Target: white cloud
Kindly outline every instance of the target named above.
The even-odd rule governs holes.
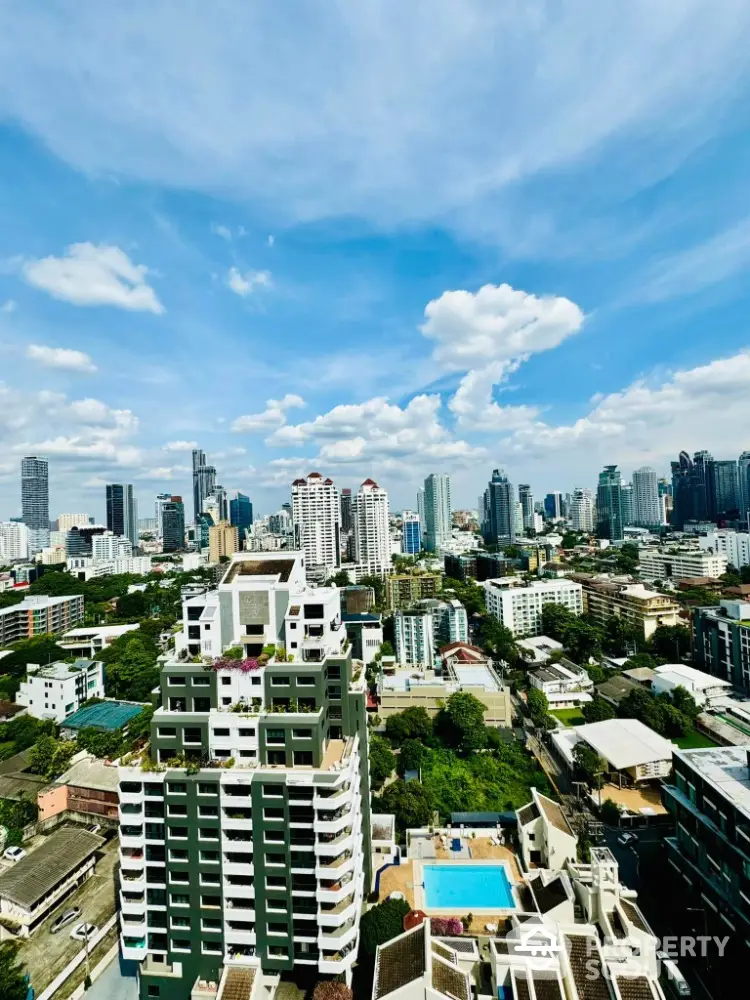
[[[492,394],[494,386],[504,381],[516,366],[505,362],[497,362],[482,369],[471,371],[462,378],[458,388],[447,405],[457,419],[457,425],[460,429],[476,433],[497,432],[509,432],[527,425],[538,417],[539,411],[537,407],[526,405],[513,405],[503,406],[494,401]]]
[[[233,267],[229,269],[227,281],[228,287],[238,295],[242,297],[246,297],[254,293],[257,289],[271,286],[271,273],[265,270],[259,271],[249,270],[243,274],[237,268]]]
[[[73,349],[55,348],[43,345],[31,344],[27,347],[26,353],[27,357],[38,362],[45,367],[82,373],[91,373],[96,372],[97,368],[90,356],[83,352]]]
[[[7,299],[0,307],[0,313],[6,314],[10,314],[17,309],[17,303],[12,299]]]
[[[584,316],[582,310],[567,298],[556,296],[539,297],[504,284],[498,286],[487,284],[474,293],[463,290],[446,291],[440,297],[429,302],[425,308],[425,322],[420,329],[425,336],[435,342],[434,357],[436,362],[447,369],[464,370],[519,358],[555,347],[582,327]]]
[[[137,478],[140,480],[151,481],[171,481],[186,477],[191,471],[191,467],[175,465],[177,466],[160,466],[138,470]]]
[[[198,447],[198,443],[194,441],[180,440],[166,442],[162,447],[163,450],[169,452],[189,452]]]
[[[211,228],[211,232],[227,242],[231,242],[232,238],[232,234],[230,229],[224,225],[212,223]]]
[[[145,279],[149,270],[143,265],[134,264],[119,247],[86,243],[71,244],[63,257],[48,257],[24,262],[21,273],[29,284],[47,292],[55,298],[82,306],[98,306],[107,305],[134,311],[144,311],[161,314],[166,311]]]
[[[275,238],[273,234],[268,234],[266,242],[268,247],[273,247],[275,243]]]
[[[281,400],[269,399],[266,403],[266,409],[261,413],[240,416],[233,421],[231,428],[233,432],[250,432],[260,430],[267,430],[284,427],[287,419],[286,411],[295,408],[303,408],[305,404],[304,400],[298,394],[286,394]]]

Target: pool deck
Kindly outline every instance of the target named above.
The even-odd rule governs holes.
[[[506,873],[512,886],[521,881],[521,872],[515,855],[511,849],[502,845],[493,845],[488,838],[478,838],[466,840],[471,851],[472,859],[454,859],[451,852],[439,846],[439,840],[435,837],[436,858],[416,861],[402,859],[401,865],[388,867],[380,876],[379,890],[379,900],[385,900],[393,891],[402,893],[412,908],[424,908],[417,903],[417,895],[421,902],[422,894],[421,889],[415,889],[415,882],[421,882],[421,865],[448,863],[462,864],[486,861],[502,861],[506,863]],[[470,933],[479,934],[486,934],[485,923],[501,923],[511,911],[507,909],[486,910],[474,917],[469,929]],[[427,911],[440,916],[448,911]],[[461,916],[465,914],[451,911],[450,916]]]

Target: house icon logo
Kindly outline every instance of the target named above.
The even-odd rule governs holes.
[[[554,958],[562,949],[555,934],[543,925],[529,920],[510,930],[507,936],[509,951],[517,955],[523,955],[535,958]]]

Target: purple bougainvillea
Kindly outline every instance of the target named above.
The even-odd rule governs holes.
[[[445,918],[433,917],[430,922],[431,933],[437,936],[456,936],[463,933],[463,925],[460,919],[456,917]]]
[[[237,660],[229,658],[223,657],[215,660],[209,669],[214,671],[218,671],[226,669],[247,673],[258,670],[260,666],[258,659],[252,658],[248,658]]]

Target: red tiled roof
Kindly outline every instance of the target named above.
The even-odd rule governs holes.
[[[323,478],[321,474],[319,472],[313,471],[308,474],[308,479],[313,478]]]
[[[306,485],[306,481],[303,479],[298,479],[294,480],[292,485]]]
[[[378,484],[373,480],[371,478],[367,478],[361,485],[364,487],[365,486],[373,486],[377,487]]]
[[[472,650],[483,655],[485,654],[481,648],[466,642],[456,641],[440,647],[439,652],[442,655],[446,654],[456,649],[467,650]]]

